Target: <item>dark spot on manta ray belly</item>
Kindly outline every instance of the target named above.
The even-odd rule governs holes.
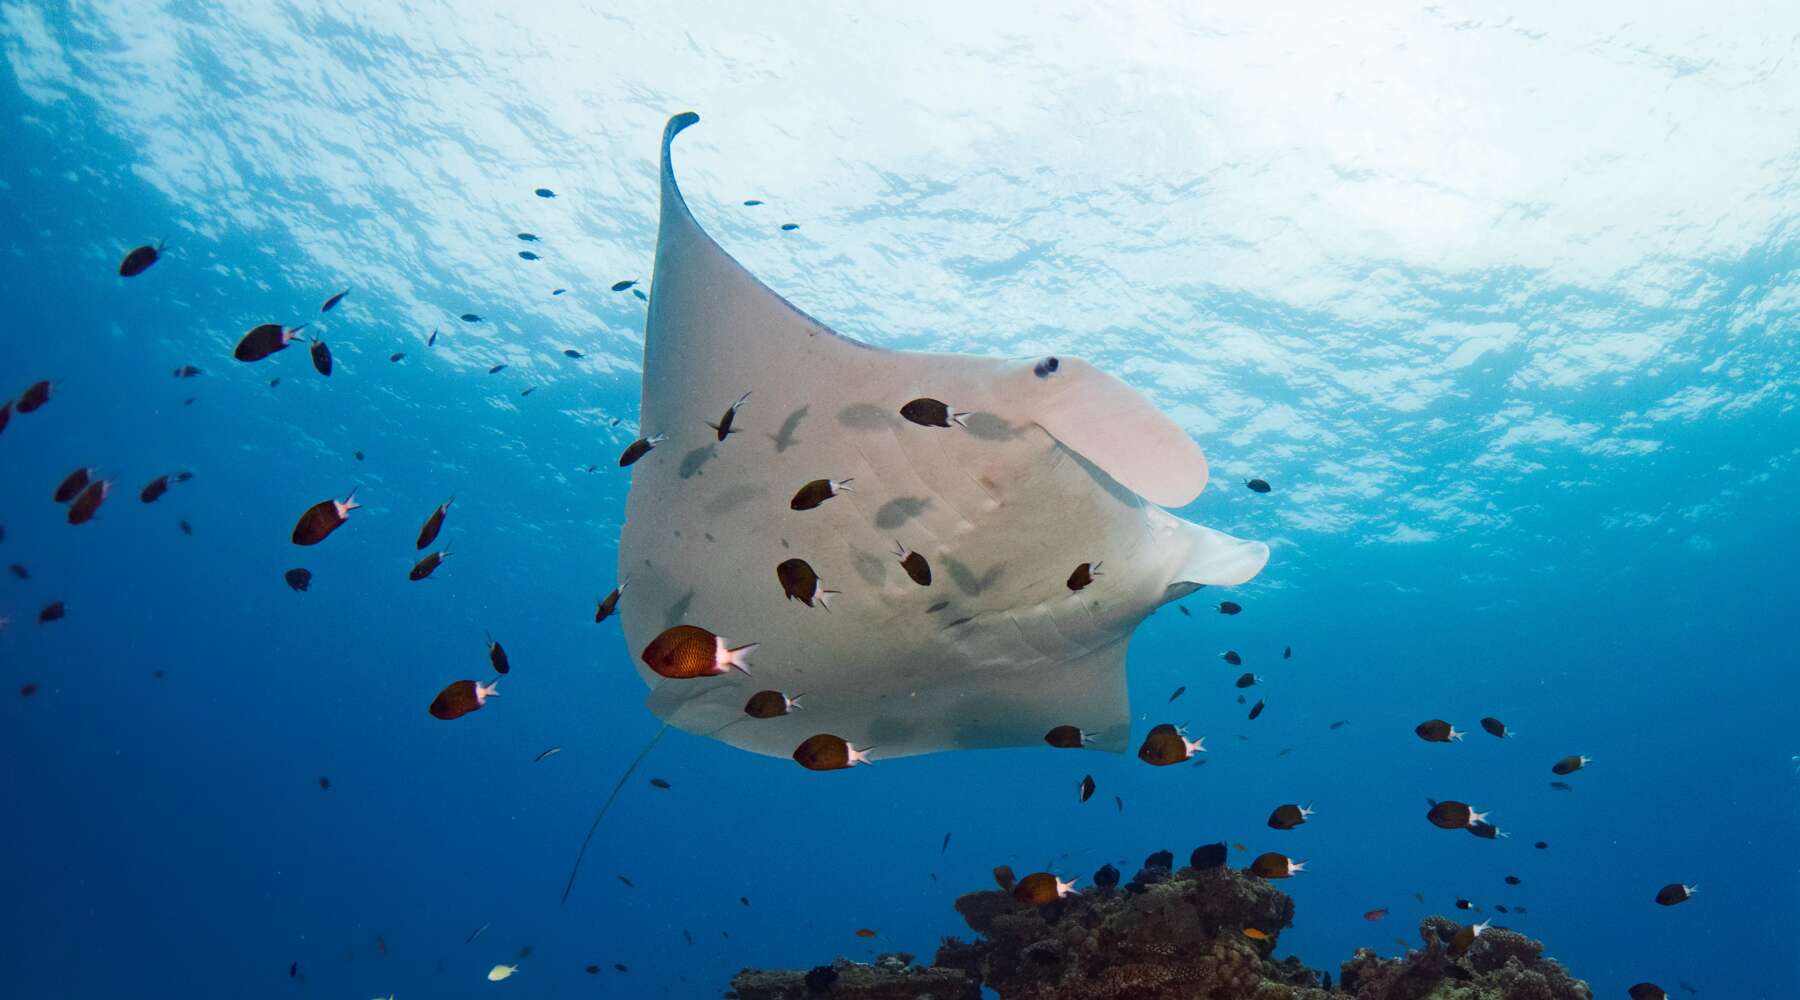
[[[1034,372],[1038,378],[1046,378],[1055,373],[1061,365],[1057,357],[1052,356],[1039,361],[1034,367]]]

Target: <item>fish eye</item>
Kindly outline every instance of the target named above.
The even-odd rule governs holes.
[[[1040,361],[1034,368],[1034,373],[1040,378],[1046,378],[1058,370],[1060,363],[1057,357],[1051,356]]]

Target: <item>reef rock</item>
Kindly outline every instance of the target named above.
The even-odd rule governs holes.
[[[978,939],[944,938],[932,967],[920,968],[886,955],[874,967],[841,960],[805,973],[744,970],[733,981],[733,996],[745,1000],[820,998],[974,1000],[985,985],[1005,1000],[1551,1000],[1593,1000],[1590,989],[1553,961],[1542,959],[1542,944],[1498,926],[1483,932],[1464,956],[1451,960],[1445,947],[1460,925],[1441,916],[1420,922],[1421,946],[1401,958],[1383,959],[1365,948],[1340,965],[1337,980],[1292,958],[1272,959],[1281,931],[1292,925],[1294,902],[1269,882],[1243,872],[1224,868],[1167,870],[1149,864],[1126,887],[1089,889],[1040,907],[1028,906],[997,890],[960,896],[955,906]]]

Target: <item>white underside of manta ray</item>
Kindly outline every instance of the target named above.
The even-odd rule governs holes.
[[[1177,518],[1163,509],[1193,501],[1208,481],[1205,456],[1185,432],[1124,383],[1075,358],[994,359],[962,355],[885,351],[838,335],[763,286],[704,232],[689,212],[674,178],[669,147],[676,134],[699,119],[689,112],[670,119],[662,139],[660,228],[647,324],[640,433],[668,437],[635,465],[620,546],[620,578],[632,581],[619,609],[623,631],[655,714],[676,727],[763,754],[786,756],[812,734],[832,733],[882,759],[951,749],[1039,744],[1055,725],[1078,725],[1104,750],[1125,750],[1130,728],[1124,664],[1132,630],[1157,607],[1205,585],[1240,585],[1264,568],[1269,548]],[[647,669],[639,655],[663,629],[696,624],[736,644],[758,643],[749,670],[693,679],[667,679]],[[792,557],[806,560],[833,596],[829,610],[786,598],[775,567]],[[926,427],[902,418],[901,406],[923,396],[966,412],[966,426]],[[804,698],[804,707],[773,718],[748,718],[745,701],[765,688]],[[810,511],[789,508],[797,489],[819,479],[855,482]],[[933,569],[931,586],[918,586],[900,566],[895,543],[923,555]],[[709,425],[748,391],[731,435],[720,442]],[[1079,564],[1104,562],[1102,574],[1077,593],[1066,582]]]

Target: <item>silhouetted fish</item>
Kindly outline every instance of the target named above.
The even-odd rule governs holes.
[[[164,244],[160,242],[155,246],[140,246],[132,249],[122,260],[117,273],[122,277],[134,277],[143,273],[158,260]]]

